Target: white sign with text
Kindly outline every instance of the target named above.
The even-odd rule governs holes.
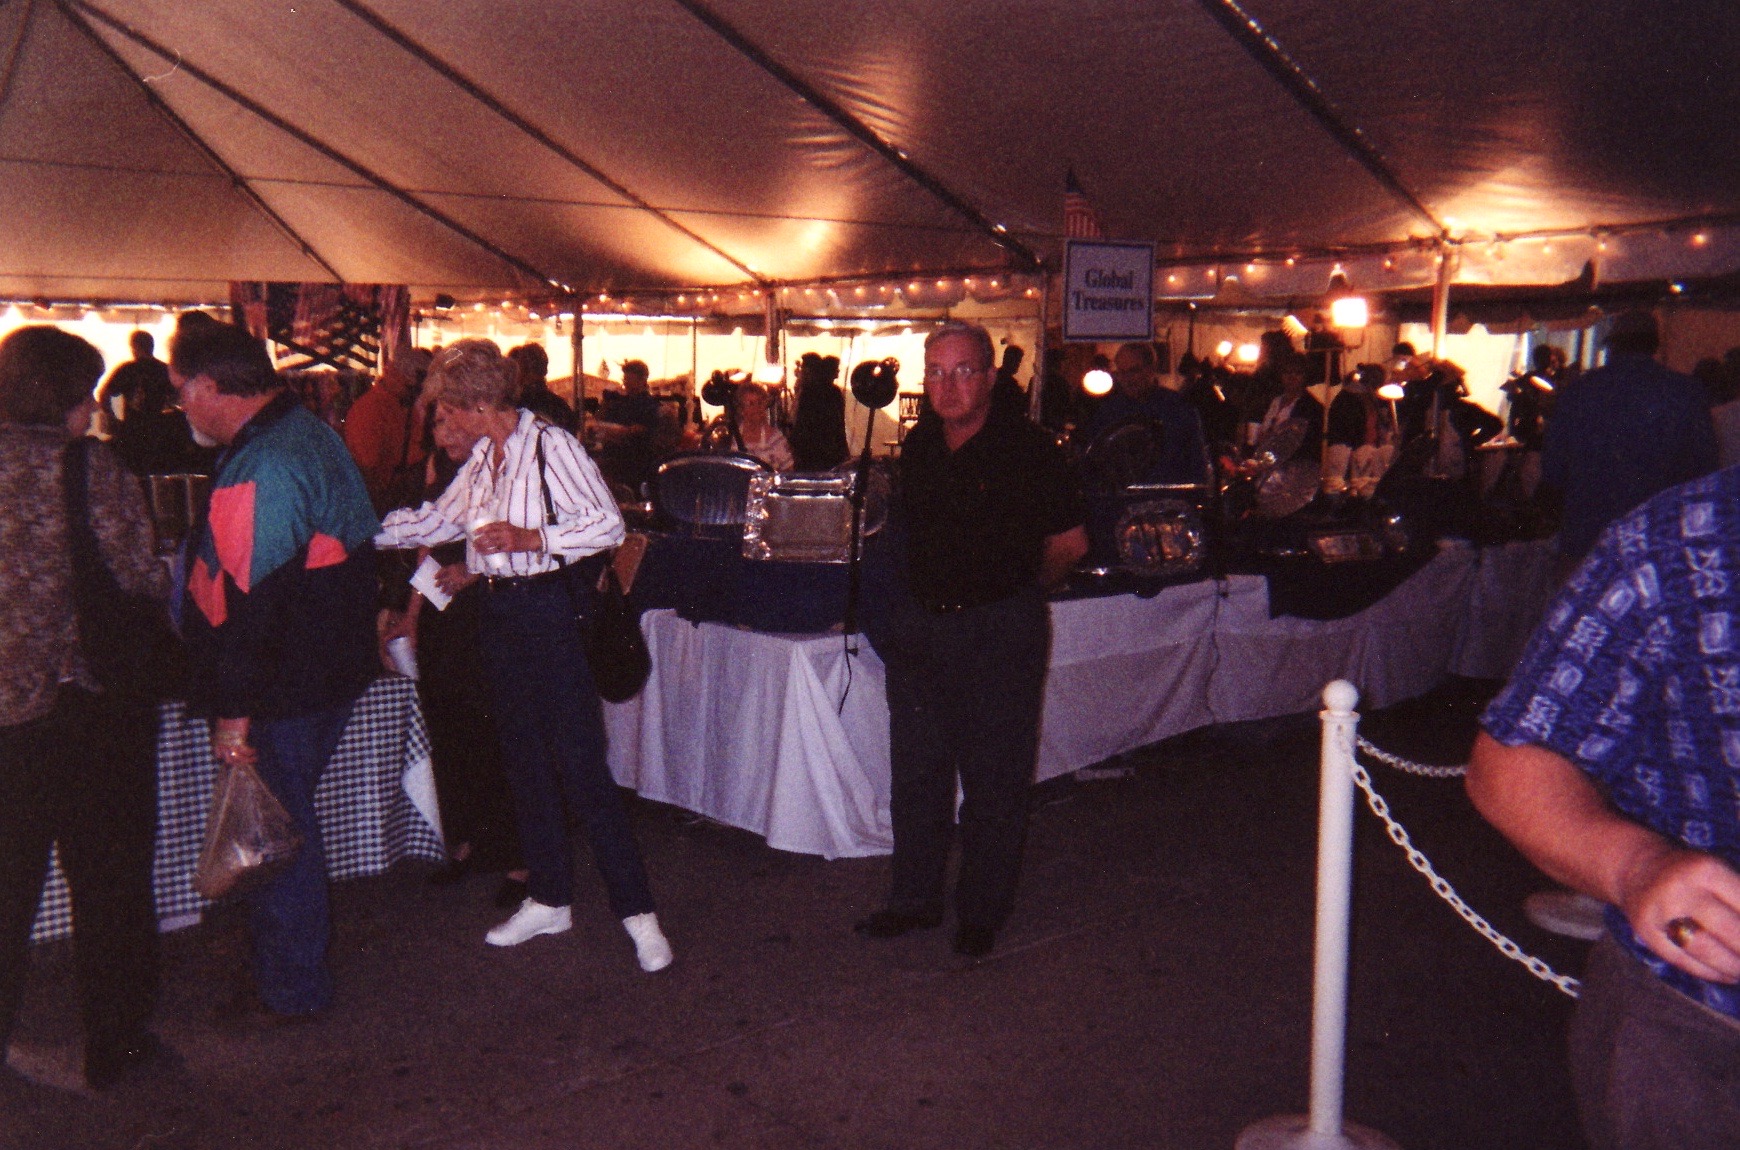
[[[1153,336],[1154,245],[1145,243],[1067,240],[1065,253],[1063,315],[1063,335],[1066,342],[1147,341]]]

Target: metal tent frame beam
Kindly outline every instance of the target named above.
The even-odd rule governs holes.
[[[350,171],[373,186],[476,246],[515,270],[547,286],[565,290],[565,285],[526,260],[506,250],[322,140],[283,118],[174,51],[84,0],[56,0],[64,8],[75,8],[127,39],[168,61],[173,61],[179,69],[269,124]]]
[[[772,57],[765,49],[699,0],[673,0],[677,4],[792,93],[836,123],[943,204],[973,224],[985,236],[1024,265],[1019,270],[1035,270],[1044,266],[1038,256],[1004,227],[991,221],[976,207],[834,99]]]
[[[132,80],[153,107],[231,181],[233,187],[246,198],[308,258],[315,262],[336,281],[345,283],[345,277],[293,226],[278,213],[248,181],[242,176],[153,89],[132,71],[105,40],[94,31],[81,15],[57,0],[57,6],[65,17],[105,54],[120,70]]]
[[[764,285],[769,281],[761,273],[676,219],[561,143],[425,46],[358,0],[333,0],[337,4],[523,133],[583,173],[697,245],[733,266],[757,283]]]
[[[1278,42],[1235,0],[1200,0],[1202,8],[1356,160],[1387,190],[1431,226],[1438,240],[1450,240],[1449,229],[1402,179],[1362,129],[1345,119],[1314,80],[1288,55]]]

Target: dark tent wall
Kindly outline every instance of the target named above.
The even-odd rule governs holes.
[[[1253,291],[1319,291],[1333,259],[1366,289],[1429,283],[1445,250],[1461,283],[1557,283],[1595,263],[1605,280],[1725,273],[1740,266],[1740,76],[1740,8],[1727,0],[1440,0],[1164,0],[1062,4],[1029,0],[477,0],[0,0],[0,298],[221,300],[228,280],[333,280],[410,283],[420,293],[479,291],[525,296],[1026,270],[1058,264],[1064,172],[1073,167],[1112,236],[1155,241],[1179,288],[1248,264]]]

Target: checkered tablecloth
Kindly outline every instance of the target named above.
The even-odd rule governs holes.
[[[377,679],[359,701],[316,795],[330,878],[341,879],[379,873],[403,858],[444,858],[440,835],[407,796],[407,780],[428,775],[429,742],[413,681],[396,676]],[[188,718],[179,702],[160,708],[157,750],[159,807],[154,879],[159,922],[179,926],[198,916],[208,903],[191,888],[191,877],[201,849],[215,769],[209,750],[209,729],[205,720]],[[71,902],[57,859],[51,867],[31,936],[35,942],[71,934]]]

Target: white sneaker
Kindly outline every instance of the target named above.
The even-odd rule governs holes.
[[[639,964],[643,970],[649,973],[659,971],[670,965],[673,960],[672,948],[660,928],[655,913],[649,912],[623,919],[623,925],[634,942]]]
[[[571,908],[567,906],[557,907],[546,906],[528,897],[511,917],[487,933],[486,942],[491,945],[501,947],[515,946],[539,935],[556,934],[568,931],[572,926]]]

